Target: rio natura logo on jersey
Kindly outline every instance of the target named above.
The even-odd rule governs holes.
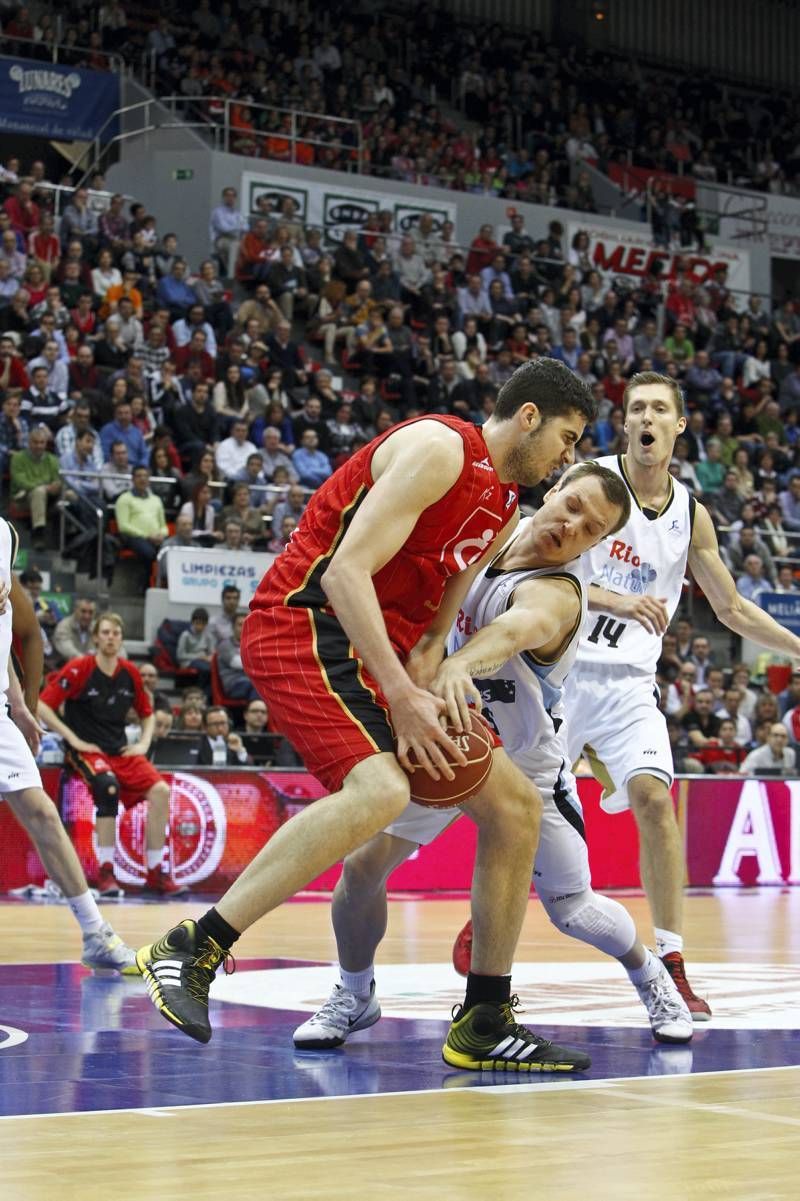
[[[608,561],[603,565],[601,576],[596,582],[600,587],[607,587],[616,591],[625,591],[636,594],[644,594],[657,578],[658,573],[655,567],[646,561],[642,561],[632,545],[622,540],[616,539],[611,542]]]

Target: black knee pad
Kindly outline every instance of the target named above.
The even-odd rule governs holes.
[[[116,817],[118,808],[120,790],[118,780],[112,772],[102,772],[95,777],[91,786],[91,790],[96,810],[97,817]]]

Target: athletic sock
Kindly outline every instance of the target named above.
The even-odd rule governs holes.
[[[656,940],[656,950],[659,957],[662,958],[668,954],[677,952],[682,954],[683,948],[683,937],[678,933],[656,927],[654,931]]]
[[[206,937],[210,937],[219,945],[222,950],[227,951],[240,936],[240,932],[237,931],[222,918],[213,906],[209,911],[201,917],[197,923],[198,927]]]
[[[462,1010],[462,1015],[475,1006],[481,1004],[490,1004],[499,1006],[509,1001],[511,993],[511,976],[496,976],[480,975],[469,972],[467,979],[466,995]]]
[[[66,898],[69,906],[80,926],[81,930],[84,934],[93,933],[99,931],[104,923],[96,902],[88,890],[83,893],[74,897]]]
[[[369,999],[372,983],[374,979],[374,964],[359,972],[347,972],[340,966],[340,980],[342,987],[352,992],[362,999]]]
[[[148,870],[151,870],[160,866],[163,858],[163,847],[156,849],[148,849],[146,852],[146,861]]]
[[[648,983],[656,977],[663,968],[660,959],[655,956],[651,950],[647,949],[645,962],[641,967],[633,969],[626,969],[632,983],[636,986],[642,985]]]
[[[115,850],[114,846],[103,846],[97,845],[96,852],[97,861],[100,866],[108,862],[113,868],[114,862]]]

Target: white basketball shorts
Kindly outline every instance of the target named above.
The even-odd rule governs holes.
[[[584,752],[604,790],[600,805],[609,813],[619,812],[629,807],[626,785],[631,778],[645,774],[661,779],[670,787],[674,777],[673,761],[665,719],[658,707],[657,691],[652,675],[631,673],[627,667],[606,664],[578,663],[570,673],[565,684],[565,707],[567,715],[569,758],[573,765]]]
[[[0,796],[32,787],[42,788],[41,777],[32,753],[23,736],[8,714],[5,704],[0,703]]]
[[[535,861],[533,878],[538,894],[549,897],[567,895],[580,892],[590,887],[590,873],[581,806],[577,794],[576,782],[568,766],[566,745],[559,745],[558,750],[564,752],[556,761],[552,752],[526,758],[514,757],[514,762],[538,787],[543,799],[543,810],[540,839]],[[444,829],[460,816],[459,809],[435,810],[410,802],[399,816],[384,832],[421,845],[432,843]]]

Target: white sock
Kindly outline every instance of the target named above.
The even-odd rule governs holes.
[[[163,848],[159,848],[157,849],[147,849],[146,854],[146,861],[148,870],[159,867],[161,865],[163,854]]]
[[[367,999],[370,994],[371,985],[374,978],[374,965],[370,965],[367,969],[360,972],[346,972],[340,965],[340,981],[342,986],[363,999]]]
[[[656,977],[662,969],[661,961],[648,949],[646,949],[646,958],[644,963],[641,967],[633,969],[627,969],[630,980],[636,986],[648,983]]]
[[[114,863],[115,848],[112,846],[103,846],[97,845],[96,850],[97,863],[102,866],[103,864],[108,863],[113,867]]]
[[[656,950],[659,957],[675,952],[682,953],[683,949],[683,938],[680,934],[667,930],[656,928],[654,931],[656,939]]]
[[[67,898],[67,902],[80,926],[83,933],[92,933],[100,930],[104,923],[97,905],[91,894],[88,890],[78,896]]]

